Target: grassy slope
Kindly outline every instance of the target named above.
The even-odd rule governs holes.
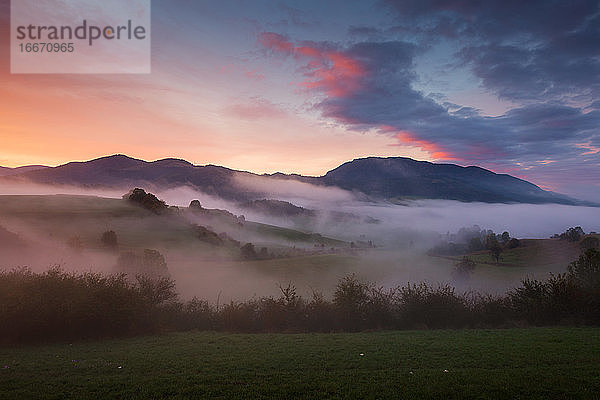
[[[218,248],[196,239],[192,227],[181,219],[168,216],[157,216],[121,200],[84,196],[0,196],[0,226],[11,219],[17,221],[19,227],[23,221],[38,235],[64,245],[69,237],[79,236],[86,248],[100,248],[100,233],[110,229],[117,231],[121,250],[132,248],[154,248],[166,253],[171,270],[178,261],[186,272],[197,271],[196,265],[186,267],[179,256],[179,250],[183,250],[188,259],[203,260],[203,269],[210,268],[210,262],[216,262],[215,267],[222,268],[222,261],[229,259],[236,268],[239,250],[234,248]],[[300,256],[292,258],[246,262],[248,269],[274,274],[276,281],[292,281],[300,287],[307,286],[330,289],[340,277],[352,271],[365,271],[365,279],[380,282],[388,282],[392,285],[425,280],[432,282],[452,282],[450,275],[453,265],[461,257],[430,257],[409,253],[401,254],[391,249],[378,249],[353,257],[346,254]],[[484,282],[483,289],[488,291],[487,282],[502,289],[515,286],[525,276],[545,278],[549,272],[565,272],[567,264],[577,258],[579,251],[578,244],[549,239],[541,240],[524,240],[522,247],[505,251],[499,265],[494,264],[486,251],[471,255],[478,263],[471,282]],[[244,241],[252,241],[259,247],[264,246],[275,248],[309,240],[325,241],[326,246],[346,247],[344,243],[295,230],[248,222],[244,228]],[[322,286],[316,285],[314,279],[306,282],[306,273],[321,276]],[[240,228],[236,225],[230,232],[234,237]]]
[[[502,279],[507,277],[528,275],[545,277],[548,272],[558,273],[565,272],[568,264],[577,259],[581,251],[579,244],[557,239],[521,239],[521,246],[513,249],[505,249],[501,254],[500,262],[496,263],[491,257],[487,250],[466,254],[477,263],[475,274]],[[450,269],[463,256],[449,256],[447,257],[431,257],[446,260]]]
[[[104,230],[116,230],[122,247],[183,246],[203,247],[202,243],[196,240],[193,228],[181,218],[168,215],[158,216],[119,199],[112,199],[89,196],[55,195],[45,196],[0,196],[0,224],[3,218],[23,222],[35,229],[38,234],[64,241],[73,236],[79,236],[85,247],[99,247],[99,237]],[[318,242],[322,240],[329,245],[345,245],[345,243],[337,240],[321,237],[290,229],[248,222],[248,233],[262,234],[286,242]]]
[[[297,334],[257,335],[206,333],[169,334],[165,336],[78,344],[17,348],[0,348],[0,386],[3,399],[146,399],[183,398],[346,399],[417,398],[454,399],[596,399],[600,388],[597,366],[600,359],[600,328],[533,328],[508,330],[427,331],[386,332],[353,334]]]
[[[251,222],[246,222],[246,228],[247,230],[258,233],[258,234],[279,239],[284,239],[291,242],[303,242],[324,244],[327,246],[339,246],[348,247],[347,243],[342,241],[322,236],[320,234],[308,233],[292,229],[259,223]]]

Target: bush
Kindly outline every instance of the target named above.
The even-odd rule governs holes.
[[[255,249],[254,245],[251,243],[246,243],[246,244],[242,246],[240,250],[241,258],[244,260],[254,260],[258,259],[258,256]]]
[[[106,276],[93,273],[76,274],[64,272],[57,266],[42,274],[36,274],[27,269],[0,272],[0,341],[12,343],[17,342],[31,342],[124,336],[135,334],[155,332],[162,328],[160,315],[166,302],[173,298],[173,294],[164,295],[175,286],[173,282],[154,285],[129,282],[123,274]]]
[[[591,236],[587,236],[580,242],[580,246],[583,250],[594,249],[598,249],[600,246],[600,239],[597,238],[599,237]]]
[[[370,287],[367,283],[360,282],[354,273],[345,277],[338,282],[333,297],[333,304],[337,312],[338,321],[341,327],[348,330],[359,330],[363,328],[366,318],[367,304],[369,300],[369,295]]]
[[[562,324],[600,324],[600,251],[589,249],[569,265],[567,274],[551,275],[547,280],[525,279],[520,285],[503,296],[491,296],[473,292],[458,294],[453,286],[442,284],[437,286],[421,283],[386,289],[361,281],[354,274],[341,278],[330,301],[317,291],[308,302],[299,296],[294,285],[280,286],[280,296],[255,298],[240,302],[231,302],[219,308],[196,298],[184,303],[178,300],[174,282],[167,277],[137,275],[134,280],[122,273],[108,276],[90,273],[67,273],[56,267],[37,275],[26,268],[0,273],[0,341],[6,343],[80,339],[147,334],[164,330],[185,330],[194,329],[242,332],[353,331],[372,329],[391,329],[489,327],[501,327],[524,323],[535,325]],[[146,255],[155,262],[165,259],[157,252],[150,251]]]
[[[589,249],[579,256],[578,260],[571,263],[568,267],[568,273],[571,278],[577,281],[579,285],[586,288],[595,289],[600,287],[600,251],[593,249]]]
[[[453,328],[465,326],[467,321],[466,316],[468,309],[464,297],[456,295],[455,288],[448,285],[440,285],[435,288],[425,283],[404,286],[399,289],[398,294],[399,320],[402,328]]]
[[[110,249],[116,249],[118,245],[118,241],[117,236],[115,232],[111,230],[107,231],[105,231],[101,236],[101,242],[104,247]]]
[[[467,280],[475,269],[476,264],[471,258],[467,256],[463,256],[462,260],[456,263],[453,268],[452,275],[455,280]]]

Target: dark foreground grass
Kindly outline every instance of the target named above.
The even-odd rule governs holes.
[[[255,399],[423,399],[600,399],[600,328],[533,328],[532,329],[380,332],[352,334],[248,334],[188,333],[132,339],[16,348],[0,348],[0,398],[5,399]]]

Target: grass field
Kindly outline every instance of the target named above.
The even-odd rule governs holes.
[[[0,348],[0,399],[205,399],[385,399],[596,399],[600,390],[600,328],[533,328],[503,330],[426,331],[383,332],[350,334],[257,334],[188,333],[122,340],[16,348]]]

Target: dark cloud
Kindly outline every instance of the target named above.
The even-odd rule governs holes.
[[[375,128],[386,134],[395,135],[403,144],[414,145],[429,151],[437,158],[453,159],[510,172],[520,172],[525,178],[529,172],[546,178],[553,172],[564,178],[564,171],[572,170],[600,181],[600,99],[600,14],[598,1],[495,1],[477,2],[462,0],[386,0],[385,4],[395,15],[397,24],[393,28],[360,26],[350,27],[349,33],[360,42],[345,46],[328,43],[311,43],[314,48],[326,46],[359,65],[360,74],[352,76],[351,89],[334,93],[316,85],[312,88],[324,95],[317,106],[325,116],[359,130]],[[478,109],[450,103],[438,95],[427,95],[416,90],[414,84],[417,80],[414,59],[442,41],[452,42],[457,50],[453,65],[470,69],[480,80],[485,89],[518,105],[503,115],[495,117],[483,116]],[[334,64],[329,71],[337,78],[336,87],[344,86],[344,76],[336,74]],[[299,62],[309,65],[308,61],[297,58]],[[404,38],[390,41],[389,37]]]
[[[397,15],[402,24],[408,26],[415,25],[440,34],[446,33],[453,36],[465,33],[475,36],[477,40],[495,38],[507,39],[526,35],[550,37],[574,30],[591,16],[598,12],[599,6],[598,1],[582,0],[531,0],[527,1],[513,0],[494,0],[482,1],[460,0],[384,0],[383,3],[393,10]]]
[[[356,36],[371,37],[380,35],[381,33],[380,29],[374,27],[364,26],[350,26],[348,29],[348,33],[351,35]]]
[[[484,86],[502,98],[524,102],[538,102],[540,98],[567,101],[590,102],[600,94],[600,60],[598,56],[598,44],[600,40],[600,6],[598,1],[581,0],[567,1],[532,0],[528,1],[489,1],[481,2],[453,0],[429,0],[420,1],[389,0],[384,3],[395,12],[401,24],[396,28],[426,36],[431,42],[444,38],[459,41],[461,48],[457,56],[481,79]]]
[[[360,78],[360,83],[355,90],[344,96],[326,98],[320,105],[325,116],[330,117],[349,123],[375,125],[381,124],[388,125],[395,125],[402,121],[411,120],[420,120],[440,115],[445,113],[445,109],[431,99],[423,97],[420,93],[412,89],[411,85],[415,78],[413,60],[418,49],[412,43],[398,41],[388,42],[364,42],[356,44],[344,51],[345,55],[357,61],[363,68],[363,73]]]
[[[599,157],[588,148],[600,138],[600,111],[596,110],[585,112],[583,108],[566,105],[559,102],[539,102],[516,107],[500,117],[483,117],[477,109],[450,104],[442,105],[411,87],[415,78],[414,57],[421,51],[415,44],[399,41],[377,42],[361,42],[345,48],[328,43],[297,46],[287,39],[271,34],[270,47],[281,52],[294,54],[301,63],[300,70],[310,77],[315,65],[314,59],[303,60],[300,49],[306,53],[335,54],[347,63],[352,62],[356,71],[350,75],[344,75],[333,62],[324,73],[322,65],[318,70],[319,76],[325,74],[333,78],[327,85],[312,85],[312,89],[320,91],[325,95],[317,106],[325,116],[357,129],[379,128],[382,133],[396,136],[403,144],[417,146],[429,151],[438,158],[456,159],[466,163],[474,163],[503,170],[526,169],[535,167],[554,168],[554,163],[580,157],[587,152],[590,159]],[[332,91],[330,87],[350,89]],[[519,53],[513,57],[519,59]]]

